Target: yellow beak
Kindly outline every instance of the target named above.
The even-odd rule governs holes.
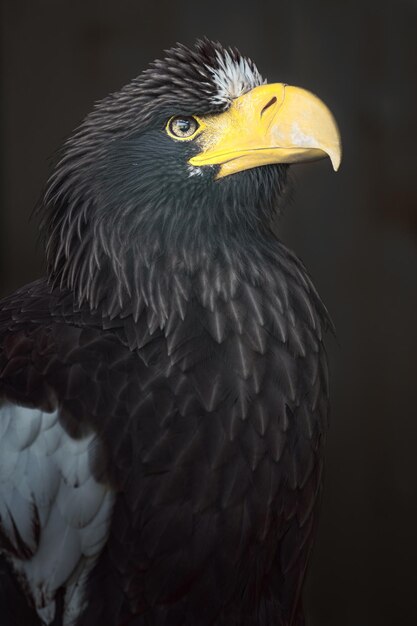
[[[249,92],[235,99],[229,109],[223,113],[199,118],[203,128],[196,141],[203,151],[191,158],[189,162],[193,166],[220,165],[219,178],[241,171],[266,164],[302,162],[319,159],[329,156],[335,171],[339,168],[341,157],[341,145],[339,132],[335,121],[330,111],[320,99],[308,91],[280,83],[256,87]]]

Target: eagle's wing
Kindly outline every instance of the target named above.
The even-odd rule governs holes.
[[[72,624],[84,606],[85,582],[106,541],[115,494],[112,486],[100,478],[102,456],[94,418],[103,413],[103,401],[110,412],[117,399],[109,397],[121,388],[127,374],[123,359],[125,348],[93,328],[80,328],[56,319],[51,315],[48,295],[35,285],[2,302],[0,317],[0,545],[2,580],[15,590],[9,596],[13,615],[17,609],[17,587],[9,580],[12,575],[19,581],[44,624],[52,623],[56,610],[57,590],[63,595],[64,625]],[[21,623],[30,624],[28,608],[22,607]],[[9,604],[4,596],[1,609]],[[104,386],[108,391],[108,398],[103,391]],[[114,384],[117,377],[120,385]]]
[[[74,439],[60,423],[58,408],[50,412],[37,408],[30,408],[6,401],[0,410],[0,541],[11,565],[23,587],[29,590],[39,615],[49,625],[55,616],[55,595],[59,588],[65,587],[65,623],[71,623],[70,617],[78,615],[83,601],[84,582],[106,540],[114,496],[110,489],[97,481],[92,472],[91,466],[97,441],[94,433],[88,432]],[[10,364],[6,377],[16,363],[17,355],[9,354]]]

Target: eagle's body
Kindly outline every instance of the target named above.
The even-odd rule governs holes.
[[[221,55],[243,72],[239,78],[261,82],[251,65],[205,41],[194,52],[181,47],[141,79],[101,105],[74,136],[49,185],[44,204],[50,275],[3,300],[0,305],[0,611],[4,625],[138,626],[301,626],[303,619],[300,596],[311,543],[322,472],[322,451],[327,415],[327,367],[322,338],[328,324],[327,314],[301,262],[273,236],[268,223],[281,198],[286,176],[285,165],[265,165],[213,182],[212,174],[186,168],[167,142],[162,149],[158,126],[168,111],[198,113],[198,97],[209,91],[208,82],[200,94],[178,88],[177,68],[203,67],[194,80]],[[217,80],[217,102],[210,93],[212,111],[224,110]]]

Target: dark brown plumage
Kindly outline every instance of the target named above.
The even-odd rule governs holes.
[[[217,111],[209,102],[215,92],[207,66],[218,64],[219,54],[239,65],[239,55],[204,40],[192,51],[180,46],[129,87],[102,103],[74,136],[49,185],[43,210],[49,254],[49,275],[3,300],[0,306],[0,390],[2,407],[27,407],[49,416],[56,411],[59,428],[77,445],[90,437],[87,473],[77,469],[72,495],[91,479],[111,509],[103,545],[95,559],[73,617],[65,613],[67,577],[46,602],[34,598],[15,562],[28,562],[39,549],[45,521],[38,509],[42,497],[20,489],[32,515],[30,530],[19,519],[10,527],[8,499],[0,500],[1,593],[0,610],[8,625],[63,624],[121,626],[208,626],[303,625],[301,590],[312,539],[322,474],[322,453],[328,406],[327,366],[322,337],[329,323],[326,312],[301,262],[278,241],[270,230],[269,220],[279,207],[286,182],[285,166],[264,166],[214,183],[215,167],[200,176],[187,177],[183,162],[193,146],[172,146],[160,136],[158,126],[169,114]],[[46,454],[37,450],[43,426],[22,442],[20,450],[31,450],[26,481]],[[50,512],[59,505],[59,485],[43,506]],[[89,527],[76,508],[74,528]],[[65,482],[69,474],[62,468],[59,480]]]

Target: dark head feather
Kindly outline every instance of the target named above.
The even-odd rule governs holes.
[[[234,255],[247,256],[250,240],[269,228],[269,222],[278,209],[286,178],[286,166],[263,166],[215,181],[217,165],[193,172],[187,162],[197,149],[193,142],[173,142],[164,131],[167,120],[175,114],[202,115],[226,110],[233,99],[263,82],[255,65],[236,50],[205,39],[197,42],[193,49],[179,44],[118,92],[100,101],[64,146],[62,155],[49,181],[42,206],[44,231],[46,236],[49,281],[74,290],[79,301],[86,299],[93,308],[100,305],[114,311],[126,309],[138,287],[140,269],[165,255],[171,264],[167,271],[174,271],[174,264],[184,265],[192,271],[202,258]]]

